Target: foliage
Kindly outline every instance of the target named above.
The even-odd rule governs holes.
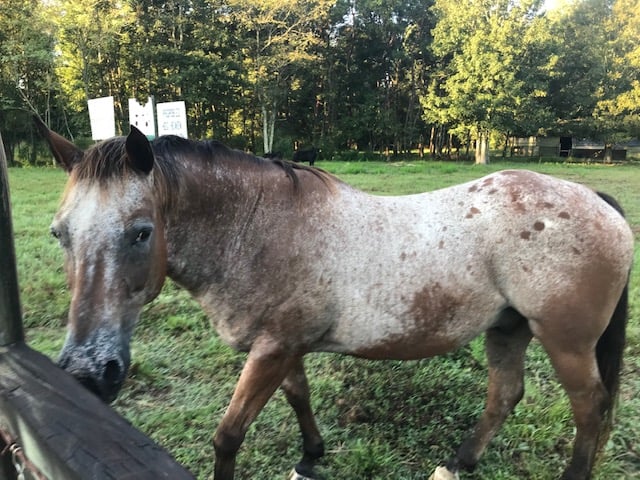
[[[308,354],[306,361],[312,394],[312,404],[328,450],[320,466],[327,478],[426,479],[435,466],[449,458],[481,410],[486,388],[486,365],[481,338],[454,353],[424,361],[400,362],[375,362],[328,354]],[[213,451],[211,437],[228,403],[245,357],[223,344],[213,332],[199,306],[184,292],[168,281],[160,296],[145,308],[132,341],[132,367],[123,391],[113,407],[169,451],[201,479],[211,478]],[[55,169],[16,168],[9,170],[21,294],[29,344],[54,358],[62,347],[69,298],[62,268],[62,253],[47,231],[64,185],[65,173]],[[534,341],[527,354],[526,395],[487,450],[475,474],[464,478],[511,480],[515,478],[558,479],[567,459],[574,430],[568,403],[542,348]],[[488,166],[473,166],[461,162],[320,162],[320,166],[334,172],[350,183],[380,194],[408,194],[468,181],[501,168],[529,168],[582,183],[614,195],[624,207],[636,236],[636,265],[640,264],[640,198],[637,194],[640,172],[635,165],[615,166],[541,163],[529,164],[496,162]],[[614,432],[594,473],[594,480],[636,478],[640,470],[639,430],[640,393],[640,268],[632,271],[628,338],[621,394]],[[299,458],[301,444],[295,416],[281,393],[277,393],[250,429],[238,457],[238,478],[281,478]]]
[[[610,65],[593,114],[593,118],[598,136],[607,140],[611,143],[616,140],[628,138],[630,135],[640,137],[640,20],[636,12],[640,11],[640,0],[621,0],[613,4],[611,17],[607,23],[607,56]]]
[[[56,80],[53,71],[53,44],[52,27],[50,20],[46,18],[38,0],[7,0],[3,2],[0,18],[0,127],[9,164],[13,164],[15,149],[20,141],[27,139],[32,141],[32,135],[28,125],[26,112],[33,110],[49,111],[52,107],[51,89]]]
[[[498,131],[508,135],[528,135],[537,133],[549,120],[549,111],[541,101],[546,95],[546,85],[540,71],[546,59],[546,46],[549,34],[543,17],[536,14],[541,5],[535,0],[516,2],[504,0],[464,0],[461,6],[459,0],[437,0],[434,8],[439,21],[434,32],[433,48],[442,66],[440,76],[433,78],[423,102],[427,121],[453,125],[452,131],[460,133],[471,131],[480,142],[486,142],[490,131]],[[486,163],[486,159],[480,159],[481,163]]]
[[[320,147],[326,159],[336,151],[403,152],[428,148],[437,156],[446,141],[466,150],[475,138],[486,153],[490,137],[505,144],[511,136],[543,134],[599,138],[609,143],[629,139],[640,134],[640,69],[638,0],[577,0],[547,12],[540,0],[335,0],[265,0],[46,0],[5,0],[0,21],[0,126],[11,161],[15,150],[24,156],[21,163],[35,163],[38,154],[27,111],[37,111],[58,131],[69,137],[90,138],[87,99],[102,96],[114,96],[118,132],[127,131],[129,97],[145,100],[152,95],[156,102],[185,100],[191,137],[215,137],[240,148],[258,151],[279,150],[290,156],[295,148]]]
[[[551,79],[550,90],[553,94],[550,98],[552,108],[556,113],[556,131],[577,136],[604,140],[607,144],[637,136],[640,116],[637,100],[637,80],[640,76],[640,50],[638,50],[640,30],[636,12],[640,5],[637,0],[587,0],[567,6],[554,20],[552,29],[556,53],[549,71]]]

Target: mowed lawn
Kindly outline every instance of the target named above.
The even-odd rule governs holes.
[[[313,407],[328,450],[318,469],[329,479],[341,480],[388,479],[427,479],[434,467],[447,460],[482,410],[486,386],[486,365],[481,338],[444,357],[412,362],[374,362],[327,354],[309,355],[307,361]],[[201,480],[211,478],[213,460],[212,435],[228,403],[245,358],[219,341],[198,305],[169,281],[160,296],[145,308],[132,344],[132,365],[129,378],[114,408],[162,445]],[[62,345],[69,298],[62,269],[62,253],[47,231],[65,184],[65,174],[58,169],[11,169],[9,174],[24,321],[29,344],[54,359]],[[475,473],[462,477],[470,479],[557,479],[568,459],[574,430],[568,403],[540,346],[533,342],[527,356],[526,395],[488,449]],[[360,189],[383,195],[416,193],[461,183],[503,168],[527,168],[586,184],[615,196],[624,207],[636,237],[640,241],[640,165],[613,166],[540,163],[497,163],[481,167],[462,163],[417,161],[393,163],[369,162],[319,162],[321,166]],[[640,479],[640,267],[632,274],[630,318],[625,366],[616,428],[596,469],[594,479]],[[301,446],[295,416],[279,391],[251,427],[238,457],[236,479],[282,479],[299,458]],[[335,249],[358,249],[358,245],[344,245],[336,237]]]

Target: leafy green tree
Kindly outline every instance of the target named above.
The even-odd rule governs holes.
[[[418,95],[423,87],[425,67],[429,62],[430,31],[433,25],[433,18],[425,2],[388,0],[365,0],[357,2],[347,0],[337,2],[332,11],[333,28],[329,41],[326,83],[330,87],[324,96],[327,100],[335,142],[343,148],[385,149],[392,144],[396,150],[408,149],[410,145],[418,143],[418,139],[425,126],[422,121]]]
[[[53,73],[53,43],[52,26],[42,10],[40,1],[34,0],[5,0],[0,17],[0,127],[9,164],[14,162],[15,148],[23,141],[32,137],[30,116],[31,112],[38,112],[45,116],[49,114],[55,99],[54,89],[56,82]],[[31,149],[30,161],[35,162],[35,151]]]
[[[640,24],[636,15],[640,4],[637,0],[583,0],[568,5],[551,16],[553,33],[556,43],[554,56],[549,70],[551,98],[550,106],[556,117],[555,131],[560,134],[597,139],[605,142],[605,160],[611,161],[611,148],[614,142],[631,137],[638,133],[638,107],[640,67]]]
[[[426,119],[430,122],[452,125],[452,131],[460,135],[472,132],[476,139],[476,163],[487,163],[489,159],[489,136],[492,131],[498,131],[506,135],[536,131],[548,121],[549,112],[542,101],[546,95],[545,77],[540,72],[546,61],[546,44],[548,36],[543,19],[539,16],[540,2],[533,0],[515,2],[508,0],[436,0],[435,9],[438,21],[434,33],[433,49],[441,73],[433,77],[426,94],[422,99]]]
[[[126,117],[127,100],[126,83],[123,77],[122,60],[130,43],[126,27],[135,21],[128,3],[109,0],[50,0],[49,7],[51,16],[57,23],[57,56],[56,70],[64,97],[76,130],[84,136],[89,136],[88,108],[87,103],[88,99],[106,96],[113,96],[118,130],[123,131],[123,122]]]
[[[330,4],[328,0],[269,0],[258,2],[251,0],[232,0],[227,3],[232,21],[240,31],[241,44],[239,45],[242,57],[244,74],[252,89],[262,128],[263,148],[266,153],[272,151],[276,120],[291,91],[299,86],[300,79],[297,73],[308,64],[319,60],[317,47],[321,44],[321,37],[318,26],[325,24],[325,20]]]
[[[593,114],[593,129],[598,136],[603,139],[608,148],[614,142],[640,136],[640,19],[637,13],[640,9],[640,0],[617,0],[611,6],[610,15],[605,24],[608,33],[605,44],[608,61],[605,82],[597,91],[597,101]],[[611,151],[607,148],[607,156]],[[609,156],[605,160],[611,160]]]
[[[228,140],[233,116],[239,107],[241,89],[240,68],[237,46],[233,44],[236,27],[230,20],[227,7],[217,1],[201,0],[139,0],[134,3],[133,22],[128,26],[131,45],[123,62],[127,75],[126,79],[129,95],[143,100],[152,95],[157,102],[184,100],[187,107],[190,135],[198,138],[214,135],[222,139]]]

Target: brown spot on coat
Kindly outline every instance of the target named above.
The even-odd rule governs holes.
[[[374,345],[360,349],[353,353],[357,356],[372,359],[417,359],[441,354],[450,351],[458,346],[455,338],[447,337],[445,333],[451,328],[447,325],[454,317],[458,308],[464,304],[463,300],[437,283],[427,285],[421,290],[415,293],[409,311],[415,325],[407,328],[406,334],[389,335],[382,341]]]
[[[529,240],[531,236],[531,232],[527,231],[522,231],[520,234],[520,238],[521,238],[525,240]]]
[[[570,219],[570,214],[568,212],[564,211],[563,211],[558,214],[558,217],[565,219]]]
[[[479,209],[475,207],[471,207],[465,218],[471,218],[475,215],[480,213],[480,211]]]
[[[544,230],[545,226],[546,225],[542,222],[539,221],[535,222],[533,226],[534,230],[539,231],[540,231]]]
[[[468,191],[470,192],[474,192],[478,190],[478,189],[477,185],[471,185],[473,186],[469,187]]]

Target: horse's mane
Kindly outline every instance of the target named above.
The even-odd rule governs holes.
[[[222,156],[232,160],[247,161],[255,165],[278,165],[291,180],[296,190],[300,187],[299,171],[306,171],[310,172],[329,186],[329,183],[336,178],[324,170],[292,162],[278,158],[268,159],[235,149],[229,147],[219,141],[213,140],[194,141],[171,135],[159,137],[152,142],[153,149],[157,160],[166,156],[195,155],[200,157],[206,161]]]
[[[279,159],[267,159],[229,147],[218,141],[213,140],[195,141],[171,135],[157,137],[151,143],[155,158],[154,169],[154,181],[156,187],[166,199],[180,187],[182,179],[180,165],[186,157],[205,164],[223,158],[245,162],[260,167],[267,168],[271,165],[275,165],[282,169],[292,182],[294,192],[300,192],[302,188],[299,175],[301,171],[310,172],[330,189],[337,180],[334,176],[323,170]],[[127,160],[125,145],[126,137],[115,137],[90,147],[80,162],[74,165],[73,174],[76,180],[89,180],[104,183],[116,178],[126,178],[132,175],[141,175]]]

